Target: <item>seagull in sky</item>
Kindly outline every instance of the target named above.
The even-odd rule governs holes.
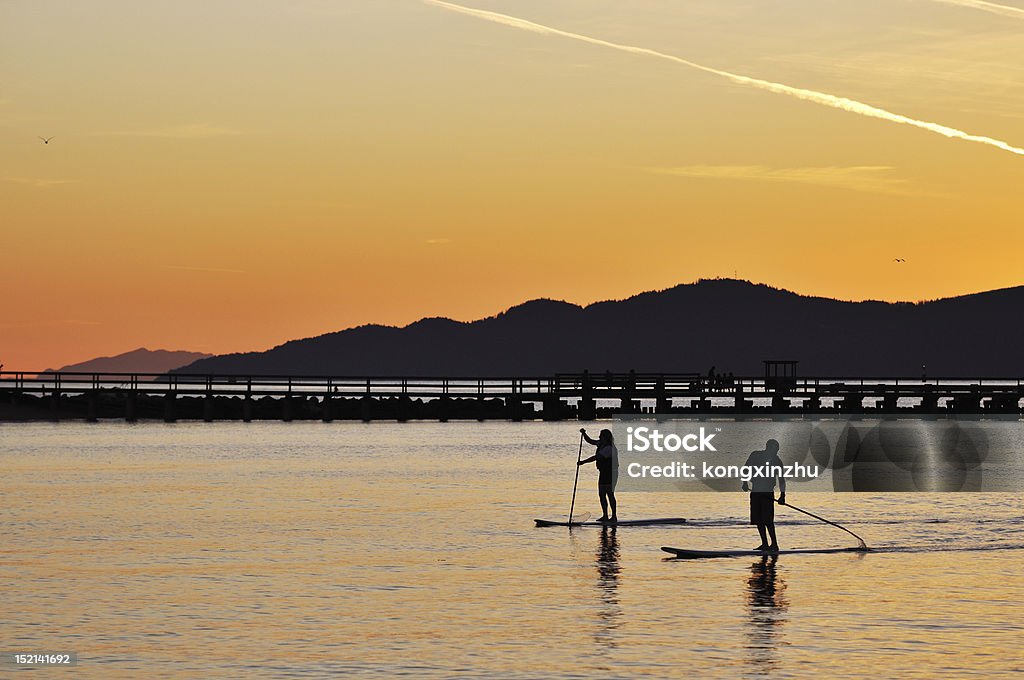
[[[49,137],[45,137],[39,136],[38,138],[43,141],[44,144],[48,144],[53,138],[53,136]]]
[[[905,259],[901,258],[894,258],[894,262],[902,263],[906,261]]]

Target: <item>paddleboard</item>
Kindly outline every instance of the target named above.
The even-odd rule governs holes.
[[[572,526],[598,527],[607,526],[623,527],[630,526],[676,525],[684,524],[688,521],[683,518],[654,518],[650,519],[619,520],[616,522],[602,522],[594,520],[582,522],[576,521],[572,522]],[[565,521],[556,521],[540,519],[535,519],[536,527],[548,527],[557,526],[566,527],[570,524]]]
[[[766,551],[746,550],[692,550],[668,547],[661,547],[662,551],[672,554],[675,558],[687,559],[724,558],[731,557],[776,555],[795,554],[819,554],[865,552],[862,548],[842,548],[808,549],[781,550],[776,553],[770,553]]]

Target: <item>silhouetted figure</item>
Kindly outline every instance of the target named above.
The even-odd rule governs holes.
[[[595,455],[579,461],[578,465],[595,462],[599,472],[598,487],[599,497],[603,513],[598,521],[617,522],[617,506],[614,491],[617,480],[619,463],[618,454],[611,431],[603,428],[596,440],[587,435],[584,427],[579,430],[586,441],[597,447]],[[611,508],[611,516],[608,515],[609,504]]]
[[[750,491],[750,523],[757,526],[762,543],[753,550],[766,550],[777,553],[779,547],[777,541],[774,520],[774,491],[777,477],[779,483],[780,495],[778,499],[779,504],[785,505],[785,479],[781,472],[783,464],[778,454],[779,444],[775,439],[769,439],[766,443],[765,450],[752,452],[744,465],[762,469],[767,465],[772,469],[766,471],[765,476],[752,476],[751,483],[743,482],[742,491]],[[770,474],[777,471],[778,475]],[[768,543],[769,536],[772,541]]]

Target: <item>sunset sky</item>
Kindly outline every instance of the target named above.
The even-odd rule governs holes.
[[[264,349],[284,341],[366,323],[404,324],[426,315],[474,319],[537,296],[586,303],[708,277],[735,276],[813,294],[855,299],[919,300],[1024,284],[1024,225],[1020,206],[1024,155],[751,87],[658,57],[525,30],[416,0],[0,1],[0,360],[7,369],[36,370],[146,346],[218,353]],[[645,48],[735,74],[842,97],[921,121],[1024,148],[1024,0],[991,3],[949,0],[466,0],[460,3],[604,41]]]

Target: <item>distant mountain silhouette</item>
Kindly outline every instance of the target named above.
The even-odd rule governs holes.
[[[919,376],[924,363],[930,376],[1024,376],[1024,286],[920,303],[850,302],[801,295],[763,285],[728,279],[712,279],[585,306],[544,299],[527,302],[495,316],[467,323],[431,317],[400,328],[370,324],[312,338],[291,341],[267,351],[209,357],[177,370],[181,373],[416,376],[526,376],[578,371],[705,372],[711,367],[745,376],[762,374],[762,359],[797,359],[802,376]]]
[[[211,357],[211,354],[183,351],[151,350],[141,348],[111,357],[101,357],[70,365],[64,366],[59,369],[46,369],[45,373],[61,372],[124,373],[165,373],[198,360]]]

